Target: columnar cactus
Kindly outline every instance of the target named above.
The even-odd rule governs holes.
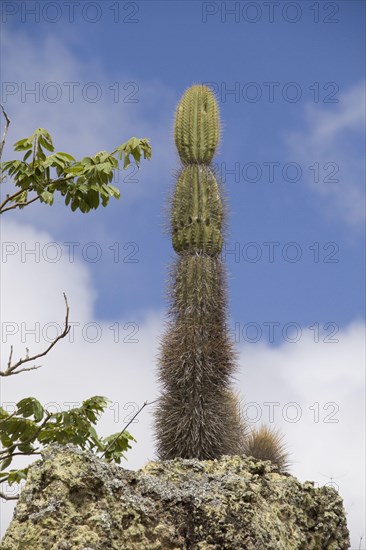
[[[213,459],[225,454],[236,454],[242,451],[243,431],[231,385],[236,365],[236,356],[226,328],[226,290],[225,269],[220,257],[223,241],[223,227],[224,209],[219,185],[212,170],[211,163],[219,142],[220,124],[217,102],[210,89],[202,85],[194,85],[186,91],[177,108],[175,123],[175,141],[182,165],[178,176],[172,204],[171,223],[173,247],[178,256],[171,273],[169,323],[161,344],[161,351],[159,359],[159,375],[162,391],[155,414],[156,420],[156,433],[159,459],[183,458]]]

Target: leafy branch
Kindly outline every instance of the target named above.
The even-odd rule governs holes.
[[[8,176],[12,178],[18,190],[12,194],[8,194],[0,204],[0,214],[19,208],[19,210],[36,201],[40,201],[49,205],[53,204],[56,192],[60,193],[65,199],[65,204],[70,206],[72,211],[79,210],[84,213],[108,204],[110,197],[120,198],[120,191],[111,184],[114,174],[119,168],[119,161],[123,161],[123,170],[131,164],[131,157],[139,168],[142,155],[145,160],[151,158],[151,147],[147,138],[139,138],[133,137],[119,146],[111,152],[101,151],[92,157],[84,157],[80,160],[76,160],[72,155],[64,152],[55,152],[52,138],[45,128],[37,128],[29,138],[21,139],[14,144],[14,150],[25,152],[22,160],[12,160],[1,163],[1,182]],[[1,152],[4,145],[6,133],[10,121],[3,109],[4,116],[8,120],[1,146]],[[46,151],[52,153],[47,156]]]
[[[119,170],[119,161],[123,161],[123,170],[129,166],[132,158],[139,168],[141,158],[151,159],[151,147],[147,138],[140,139],[133,137],[110,153],[102,151],[91,157],[85,157],[78,161],[72,155],[62,152],[55,153],[51,136],[44,128],[38,128],[31,136],[15,143],[14,151],[24,151],[23,160],[13,160],[1,163],[1,182],[9,176],[13,179],[17,190],[11,194],[7,194],[5,198],[0,204],[0,214],[10,210],[21,209],[30,204],[37,201],[52,205],[56,191],[64,197],[66,205],[70,205],[72,211],[79,210],[84,213],[97,208],[101,204],[107,206],[110,197],[120,198],[120,191],[111,185],[115,171]],[[143,405],[121,432],[104,438],[98,436],[94,426],[110,400],[102,396],[94,396],[84,401],[80,407],[67,411],[52,413],[46,410],[36,398],[30,397],[20,400],[16,405],[16,410],[10,414],[0,406],[0,482],[6,482],[11,485],[25,479],[29,468],[7,470],[15,456],[39,455],[43,445],[54,443],[64,444],[72,443],[81,448],[102,454],[101,458],[119,463],[130,446],[130,442],[135,440],[127,431],[127,427],[149,402]],[[69,306],[65,295],[66,312],[64,328],[61,334],[54,339],[45,351],[31,356],[26,347],[26,357],[12,364],[13,352],[12,345],[6,369],[0,372],[0,376],[8,376],[40,368],[41,364],[21,368],[24,364],[32,362],[48,354],[55,345],[70,332]],[[10,120],[2,106],[1,107],[6,122],[0,146],[0,161],[2,155]],[[9,500],[16,500],[19,496],[8,496],[0,490],[0,497]]]
[[[94,396],[84,401],[80,407],[67,411],[52,413],[46,410],[36,398],[30,397],[20,400],[16,405],[16,410],[10,414],[0,406],[0,441],[2,447],[0,451],[0,482],[7,482],[10,486],[14,483],[19,483],[26,478],[29,467],[18,469],[7,470],[11,464],[14,457],[20,455],[24,456],[39,455],[42,447],[52,443],[66,444],[71,443],[82,449],[87,449],[96,453],[102,453],[100,458],[119,463],[130,446],[130,442],[135,440],[131,434],[127,432],[127,428],[143,409],[151,403],[146,401],[121,431],[106,437],[99,437],[94,427],[100,415],[111,400],[102,396]],[[49,353],[56,343],[67,335],[70,329],[69,320],[69,307],[66,295],[64,294],[66,309],[64,328],[61,334],[54,339],[45,351],[31,356],[27,349],[27,356],[12,364],[13,347],[12,346],[6,370],[0,372],[0,376],[8,376],[40,368],[40,364],[24,368],[18,368],[26,363],[35,361]],[[9,500],[16,500],[19,496],[9,496],[0,490],[0,497]]]
[[[51,413],[44,408],[38,400],[33,397],[23,399],[16,404],[16,409],[11,415],[0,406],[0,440],[4,449],[0,451],[0,482],[7,481],[9,485],[20,482],[25,479],[29,468],[15,469],[4,472],[10,465],[14,457],[18,455],[38,455],[42,445],[55,443],[64,444],[71,443],[81,448],[101,454],[100,458],[118,463],[125,457],[124,453],[131,447],[130,442],[136,440],[126,430],[131,423],[150,402],[145,401],[121,432],[105,437],[99,437],[94,427],[101,414],[111,400],[102,396],[94,396],[84,401],[81,406],[67,411]],[[9,497],[4,493],[0,491],[0,497],[7,499],[17,499],[18,497]]]

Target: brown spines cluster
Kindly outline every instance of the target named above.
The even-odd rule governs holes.
[[[254,457],[260,460],[268,460],[277,465],[280,472],[286,472],[289,467],[289,456],[284,441],[283,435],[276,429],[263,425],[258,428],[254,428],[245,438],[243,450],[245,455]]]

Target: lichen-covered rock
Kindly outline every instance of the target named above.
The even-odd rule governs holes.
[[[136,473],[107,463],[88,452],[84,452],[71,445],[63,446],[53,445],[44,450],[42,457],[31,466],[12,521],[0,546],[1,550],[204,550],[345,550],[350,546],[342,500],[336,491],[330,487],[315,488],[312,482],[301,483],[289,474],[279,474],[274,465],[241,456],[224,457],[220,460],[204,461],[182,459],[160,462],[152,462]]]

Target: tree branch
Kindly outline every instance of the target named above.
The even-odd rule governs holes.
[[[151,402],[145,401],[143,404],[140,408],[130,420],[119,434],[112,440],[104,451],[101,457],[102,458],[103,458],[108,450],[112,445],[126,430],[133,421],[140,413],[145,407],[157,401],[157,399]]]
[[[0,159],[1,161],[3,149],[5,144],[6,137],[9,125],[10,125],[10,119],[9,119],[7,114],[2,105],[1,104],[1,109],[6,121],[2,139],[0,145]]]
[[[2,212],[3,208],[8,202],[13,200],[23,193],[24,191],[25,190],[20,190],[18,191],[12,195],[7,195],[6,199],[1,203],[0,204],[0,212]]]
[[[4,208],[7,203],[13,201],[25,191],[30,192],[35,190],[31,188],[26,189],[22,189],[18,191],[12,195],[7,195],[3,202],[0,203],[0,214],[1,214],[7,211],[12,210],[16,208],[26,206],[42,198],[38,195],[26,202],[18,203],[6,208]],[[50,186],[56,186],[56,190],[58,185],[72,180],[75,177],[71,175],[63,178],[48,181],[44,187],[44,191]]]
[[[33,356],[27,356],[18,360],[15,364],[11,364],[13,352],[13,346],[11,346],[10,354],[7,367],[5,371],[0,371],[0,376],[7,376],[17,374],[21,372],[33,370],[37,369],[41,367],[41,365],[24,368],[17,370],[20,366],[28,362],[34,361],[39,358],[45,356],[55,345],[59,340],[65,337],[69,332],[71,328],[68,321],[69,317],[69,307],[66,295],[63,293],[64,298],[66,306],[66,311],[65,324],[63,332],[54,339],[45,351],[40,353]]]
[[[40,455],[41,453],[42,452],[38,452],[38,448],[33,451],[29,453],[20,452],[10,453],[9,455],[1,456],[1,459],[2,461],[7,459],[7,458],[19,455],[24,456]],[[17,445],[23,444],[22,441],[21,443],[17,443]]]
[[[8,496],[4,494],[4,493],[0,491],[0,498],[2,498],[6,500],[17,500],[19,499],[19,495],[17,496]]]
[[[28,205],[40,199],[40,196],[37,196],[26,202],[19,203],[15,203],[15,204],[6,208],[2,208],[2,205],[0,205],[0,212],[1,214],[7,211],[12,210],[19,207],[23,207]],[[20,192],[23,193],[23,191]]]
[[[17,410],[14,411],[14,412],[7,416],[0,419],[0,425],[3,422],[8,420],[17,415]]]

